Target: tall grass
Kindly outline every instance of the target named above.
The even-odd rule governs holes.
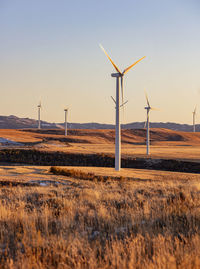
[[[78,169],[73,169],[56,167],[52,166],[49,171],[49,172],[54,174],[57,175],[61,175],[74,178],[75,179],[79,179],[88,180],[96,182],[105,182],[111,180],[116,180],[120,181],[124,180],[124,177],[120,176],[121,177],[115,177],[107,176],[97,175],[94,173],[89,172],[84,172]]]
[[[86,180],[72,179],[66,180],[66,185],[56,187],[51,186],[47,187],[7,186],[0,188],[0,268],[116,268],[200,268],[200,190],[198,182],[190,180],[178,181],[174,178],[168,180],[161,178],[157,181],[117,181],[95,182]]]

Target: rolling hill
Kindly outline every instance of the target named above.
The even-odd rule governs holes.
[[[20,129],[33,128],[37,128],[37,120],[28,118],[20,118],[16,116],[12,115],[8,116],[0,116],[0,129]],[[153,122],[149,124],[151,128],[162,128],[174,130],[187,132],[191,132],[192,130],[192,125],[185,124],[181,124],[169,122],[165,123],[161,122]],[[114,129],[114,125],[113,124],[109,124],[90,122],[92,123],[68,123],[68,128],[71,129]],[[51,122],[42,121],[41,124],[43,129],[60,129],[64,128],[64,123],[49,123]],[[142,129],[144,126],[144,122],[131,122],[133,123],[122,124],[122,129]],[[196,132],[200,131],[200,124],[196,124]]]

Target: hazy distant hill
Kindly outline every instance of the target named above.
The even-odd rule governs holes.
[[[191,125],[185,124],[181,124],[169,122],[165,123],[161,122],[152,122],[151,124],[150,122],[150,127],[155,128],[162,128],[174,130],[180,131],[184,131],[189,132],[193,131],[193,126]],[[122,128],[129,129],[133,129],[144,128],[144,122],[132,122],[134,123],[130,123],[123,125],[122,124]],[[196,125],[196,131],[199,132],[200,130],[200,124]]]
[[[150,127],[155,128],[164,128],[173,130],[182,131],[191,132],[193,129],[192,125],[185,124],[171,123],[169,122],[165,123],[159,122],[152,122],[151,124],[150,122]],[[69,123],[68,125],[70,129],[113,129],[114,127],[114,125],[108,124],[90,123]],[[140,129],[144,128],[144,122],[132,122],[134,123],[122,124],[122,128],[125,129]],[[196,131],[200,131],[200,125],[196,125]],[[58,125],[63,126],[64,126],[62,122]]]
[[[0,116],[0,129],[15,129],[32,128],[37,128],[37,120],[26,118],[20,118],[13,115],[9,115],[11,116]],[[50,123],[43,121],[42,122],[42,126],[45,128],[51,129],[52,128],[58,128],[56,124],[54,123]]]
[[[37,120],[33,119],[25,118],[21,118],[11,115],[9,116],[0,116],[0,129],[14,129],[33,128],[37,128]],[[164,128],[173,130],[186,131],[188,132],[192,131],[192,125],[184,124],[173,123],[169,122],[165,123],[160,122],[156,122],[154,123],[150,123],[150,126],[154,128]],[[113,129],[114,125],[110,124],[92,123],[68,123],[68,128],[73,129]],[[64,127],[64,123],[51,123],[43,121],[42,122],[41,124],[43,128],[50,129],[59,129]],[[122,128],[127,129],[137,129],[144,128],[144,122],[132,122],[134,123],[122,124]],[[200,124],[196,125],[196,131],[200,131]]]

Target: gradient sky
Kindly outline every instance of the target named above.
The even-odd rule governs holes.
[[[53,122],[62,122],[64,118],[64,107],[70,107],[69,122],[90,122],[115,123],[115,108],[110,96],[115,96],[115,79],[110,76],[114,69],[99,47],[100,42],[118,66],[122,70],[144,55],[148,56],[126,74],[125,81],[125,97],[128,101],[121,122],[145,121],[146,116],[144,108],[145,104],[144,88],[148,93],[151,105],[161,109],[160,111],[151,111],[150,121],[166,122],[191,123],[193,107],[197,104],[197,123],[200,123],[200,0],[131,0],[122,1],[114,0],[73,0],[0,0],[0,90],[1,94],[0,105],[0,115],[15,115],[21,117],[37,118],[37,105],[41,97],[43,107],[41,119]]]

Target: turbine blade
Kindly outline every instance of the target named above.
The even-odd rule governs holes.
[[[161,110],[153,107],[149,108],[152,110],[159,111]]]
[[[112,99],[115,104],[116,104],[116,103],[115,99],[111,96]]]
[[[145,56],[141,58],[137,61],[131,65],[123,71],[123,74],[127,73],[130,69],[138,63],[143,59],[147,56]]]
[[[121,76],[121,89],[122,99],[123,113],[123,118],[124,116],[124,105],[123,107],[124,99],[124,95],[123,82],[123,76]]]
[[[145,120],[144,125],[144,129],[146,129],[146,125],[147,123]]]
[[[128,100],[124,102],[120,107],[121,107],[128,103]]]
[[[145,91],[145,95],[147,103],[147,104],[150,108],[150,105],[146,91],[144,90]]]
[[[40,97],[39,105],[37,105],[41,108],[42,107],[41,103],[41,99]]]
[[[122,74],[120,70],[113,61],[107,53],[101,44],[100,43],[100,47],[106,55],[107,57],[110,61],[118,73]]]
[[[122,101],[122,105],[124,102],[124,95],[123,82],[123,75],[121,78],[121,87]]]
[[[197,106],[195,106],[194,113],[195,114],[196,114],[196,110]]]

